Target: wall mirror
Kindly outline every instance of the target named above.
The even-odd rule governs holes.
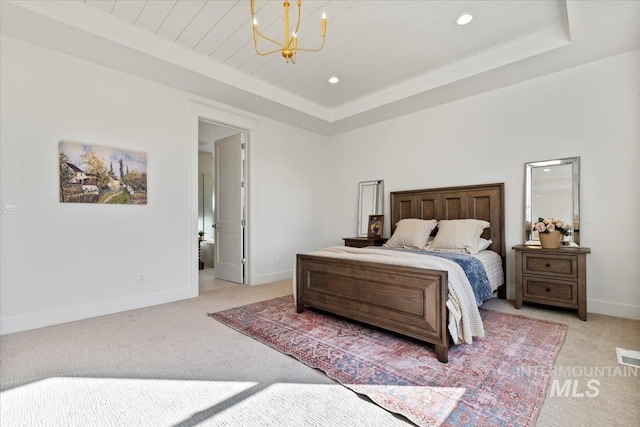
[[[383,201],[384,197],[384,180],[372,180],[372,181],[359,182],[359,200],[358,223],[358,237],[367,237],[368,231],[368,227],[369,215],[380,215],[384,213]]]
[[[539,217],[551,217],[559,219],[568,225],[571,234],[564,237],[562,245],[579,245],[580,239],[579,192],[579,157],[570,158],[533,162],[526,163],[525,168],[525,244],[532,245],[540,244],[538,235],[533,226]]]

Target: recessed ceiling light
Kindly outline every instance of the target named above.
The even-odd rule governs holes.
[[[472,21],[473,17],[472,15],[468,14],[463,14],[456,21],[458,25],[465,25]]]
[[[339,82],[339,78],[334,76],[328,79],[328,82],[332,84],[337,84]]]

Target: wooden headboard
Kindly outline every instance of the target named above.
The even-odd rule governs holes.
[[[490,228],[484,230],[482,237],[493,240],[490,249],[501,255],[504,269],[506,257],[504,213],[504,184],[500,183],[490,184],[391,192],[391,233],[395,232],[395,224],[402,219],[408,218],[431,219],[480,219],[490,222]]]

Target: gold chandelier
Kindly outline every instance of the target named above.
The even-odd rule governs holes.
[[[265,56],[275,53],[280,52],[285,59],[287,63],[290,61],[295,64],[297,51],[315,52],[321,50],[325,44],[327,18],[325,13],[322,14],[321,28],[322,30],[322,44],[319,48],[311,49],[299,48],[297,44],[298,43],[297,36],[300,24],[301,12],[301,0],[297,0],[298,12],[298,19],[294,30],[290,36],[289,13],[290,3],[285,0],[283,4],[284,8],[284,42],[282,43],[260,33],[258,29],[257,19],[255,17],[255,0],[251,0],[251,10],[253,29],[253,37],[255,50],[258,55]],[[258,50],[258,36],[280,47],[279,48],[268,52],[262,52]]]

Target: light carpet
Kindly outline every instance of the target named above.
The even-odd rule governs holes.
[[[449,363],[443,364],[436,360],[433,347],[415,340],[355,322],[309,309],[300,314],[295,312],[292,295],[209,314],[215,319],[311,366],[321,370],[355,392],[365,395],[385,409],[402,415],[419,425],[534,425],[544,398],[551,368],[564,340],[567,329],[566,325],[481,309],[486,332],[485,338],[475,340],[474,344],[454,346],[449,351]]]

